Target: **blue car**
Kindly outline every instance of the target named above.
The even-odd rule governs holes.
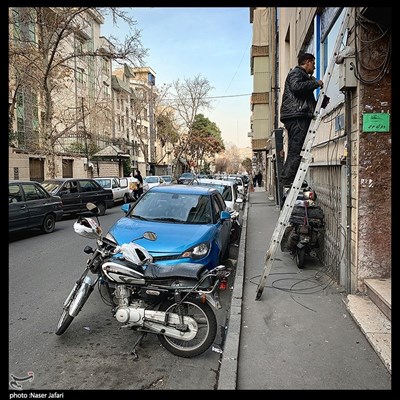
[[[204,265],[209,269],[221,264],[229,256],[229,242],[231,226],[230,214],[226,209],[226,205],[219,191],[215,188],[181,185],[159,185],[146,192],[135,204],[125,204],[121,208],[126,212],[126,216],[118,220],[110,229],[106,237],[120,245],[141,237],[147,230],[156,233],[157,241],[149,241],[145,239],[134,240],[145,248],[152,256],[155,262],[162,265],[171,265],[179,263],[196,263]]]

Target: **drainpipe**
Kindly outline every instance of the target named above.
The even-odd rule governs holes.
[[[346,282],[346,290],[347,294],[351,294],[351,242],[352,204],[351,187],[352,183],[351,152],[352,147],[351,146],[351,91],[347,90],[346,89],[345,93],[345,126],[347,145],[346,165],[347,181],[347,221],[346,225],[347,229],[346,239],[347,243],[346,250],[347,255]]]
[[[279,48],[278,19],[278,9],[279,8],[275,7],[275,27],[274,31],[275,35],[275,76],[274,82],[275,86],[274,95],[275,96],[274,101],[275,108],[274,123],[274,129],[278,129],[278,120],[279,104],[278,105],[279,98],[279,94],[278,96],[279,90],[279,58],[278,60],[279,55],[279,51],[278,46]]]

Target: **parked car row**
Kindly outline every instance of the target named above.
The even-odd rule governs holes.
[[[148,188],[139,199],[131,203],[126,195],[132,192],[131,184],[138,184],[136,178],[129,177],[125,178],[107,177],[91,179],[56,179],[44,181],[42,185],[36,182],[9,182],[9,197],[10,209],[9,213],[10,231],[34,227],[38,227],[48,233],[54,230],[55,222],[61,219],[63,215],[87,212],[86,203],[91,202],[97,206],[99,215],[104,215],[107,209],[119,201],[125,202],[122,208],[126,214],[112,226],[106,237],[120,245],[141,237],[146,230],[157,234],[157,241],[151,242],[140,239],[136,243],[143,245],[154,258],[154,262],[167,267],[179,263],[191,263],[202,264],[210,269],[222,263],[229,256],[230,238],[232,223],[230,210],[239,210],[243,197],[238,188],[237,181],[198,178],[190,180],[190,185],[180,185],[171,177],[152,176],[145,178],[144,183]],[[36,208],[36,214],[29,209],[34,209],[33,186],[38,198],[48,199]],[[28,219],[22,223],[21,209],[25,210]],[[120,189],[125,189],[123,196]],[[18,207],[13,204],[21,202]]]
[[[89,201],[97,205],[100,215],[104,215],[107,209],[114,205],[113,190],[105,189],[95,180],[88,178],[61,178],[46,180],[42,182],[11,180],[9,182],[9,232],[13,232],[33,228],[39,228],[45,233],[50,233],[54,231],[55,226],[55,222],[61,220],[64,215],[69,214],[77,214],[83,212],[87,212],[86,205]]]

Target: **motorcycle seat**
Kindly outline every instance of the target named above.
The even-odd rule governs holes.
[[[145,279],[162,279],[175,277],[180,278],[187,278],[194,279],[198,280],[202,271],[204,270],[205,266],[200,264],[192,263],[183,263],[172,265],[159,265],[155,263],[150,263],[152,264],[148,264],[144,272]]]

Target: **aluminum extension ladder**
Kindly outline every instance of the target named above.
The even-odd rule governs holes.
[[[269,248],[265,256],[265,265],[264,270],[257,288],[256,300],[260,299],[269,274],[273,264],[276,251],[285,231],[299,192],[312,159],[311,152],[311,148],[315,138],[316,132],[321,121],[321,116],[320,111],[323,100],[325,96],[325,91],[329,84],[335,64],[335,58],[339,51],[345,33],[349,23],[350,15],[350,8],[346,8],[344,18],[342,22],[330,62],[323,79],[324,85],[320,92],[316,106],[313,119],[311,122],[304,142],[306,145],[302,150],[302,159],[291,187],[281,212],[270,241]]]

